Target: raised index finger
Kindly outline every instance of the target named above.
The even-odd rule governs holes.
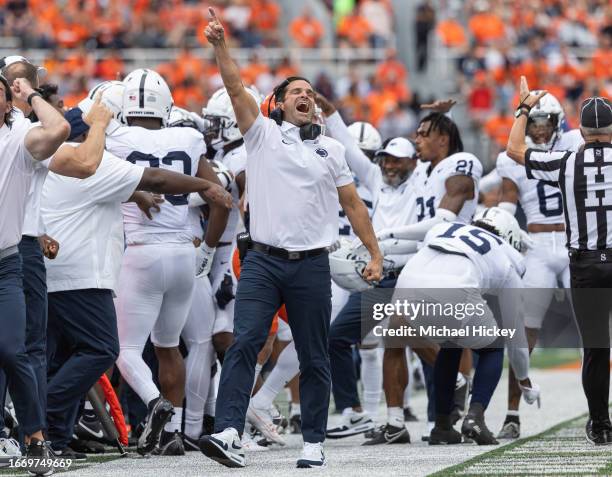
[[[213,21],[218,21],[215,11],[213,7],[208,7],[209,15]]]

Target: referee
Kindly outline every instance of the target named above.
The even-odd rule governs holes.
[[[266,340],[273,316],[283,302],[286,306],[300,364],[300,386],[304,448],[296,466],[305,468],[326,466],[322,446],[325,437],[330,389],[328,334],[331,311],[331,281],[327,248],[337,239],[338,229],[337,205],[339,200],[357,235],[370,252],[372,259],[364,269],[364,279],[379,280],[382,274],[382,258],[365,206],[357,194],[345,157],[344,147],[335,140],[320,134],[320,127],[312,123],[315,109],[315,92],[307,79],[294,77],[284,80],[274,91],[277,107],[267,119],[261,114],[255,101],[245,90],[237,67],[230,57],[224,38],[224,29],[210,8],[211,21],[204,32],[212,45],[224,84],[231,99],[239,129],[243,135],[247,152],[247,187],[250,215],[250,248],[243,263],[235,304],[234,341],[224,358],[217,401],[215,433],[201,438],[200,447],[203,453],[220,463],[230,467],[244,467],[245,461],[240,439],[251,392],[257,354]]]
[[[583,387],[588,403],[590,417],[586,426],[586,439],[594,445],[612,445],[612,429],[608,409],[610,374],[609,366],[610,346],[609,314],[612,302],[612,241],[612,103],[605,98],[593,97],[587,99],[582,103],[580,117],[580,128],[585,144],[581,152],[542,152],[528,149],[525,143],[525,129],[530,109],[545,95],[545,91],[530,94],[525,78],[521,77],[520,89],[521,103],[517,109],[507,148],[508,155],[517,162],[525,164],[528,178],[557,183],[562,193],[568,247],[569,251],[573,306],[584,349],[582,373]]]

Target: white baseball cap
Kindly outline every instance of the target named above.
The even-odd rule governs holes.
[[[12,64],[19,62],[27,63],[34,65],[28,59],[22,56],[16,55],[12,55],[4,57],[0,60],[0,71],[6,67]],[[41,78],[46,76],[47,72],[46,68],[39,66],[33,65],[37,67],[38,76]]]
[[[416,154],[416,151],[413,145],[408,139],[401,137],[397,137],[392,139],[387,143],[385,147],[379,150],[375,153],[375,157],[386,155],[393,156],[399,158],[414,158]]]

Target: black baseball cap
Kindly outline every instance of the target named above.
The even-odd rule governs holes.
[[[592,97],[587,99],[581,104],[580,123],[581,127],[597,129],[604,128],[612,125],[612,104],[608,99],[601,97]]]

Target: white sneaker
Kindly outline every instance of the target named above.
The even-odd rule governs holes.
[[[269,409],[256,408],[251,404],[249,404],[246,417],[249,423],[262,433],[265,438],[283,446],[287,444],[278,432],[277,427],[273,422],[273,417]]]
[[[323,452],[323,448],[322,443],[309,443],[305,442],[304,445],[301,457],[297,462],[297,468],[322,468],[326,467],[326,460]]]
[[[18,458],[22,456],[21,450],[18,442],[14,439],[10,438],[11,439],[0,438],[0,467],[4,467],[5,465],[9,465],[11,459]]]
[[[199,441],[199,445],[200,449],[205,455],[219,463],[228,467],[245,467],[246,463],[245,457],[240,438],[236,429],[232,428],[228,428],[221,432],[210,435],[202,436]]]
[[[342,416],[342,422],[340,426],[326,430],[326,437],[331,439],[338,438],[342,438],[363,433],[374,429],[375,425],[368,413],[364,411],[358,412],[352,410]]]
[[[531,382],[531,387],[524,386],[519,383],[519,387],[522,392],[523,398],[527,404],[532,404],[536,401],[539,409],[541,405],[540,398],[541,400],[541,393],[540,388],[536,383]]]
[[[259,445],[258,443],[254,441],[250,434],[245,431],[242,436],[241,443],[244,450],[250,452],[257,452],[268,451],[271,450],[267,447]]]

